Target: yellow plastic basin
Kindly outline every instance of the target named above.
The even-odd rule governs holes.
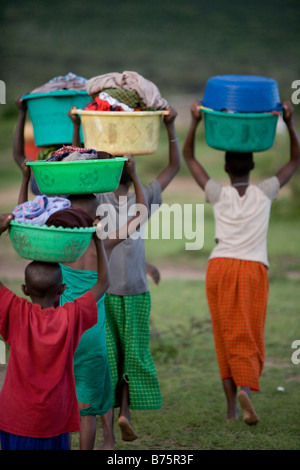
[[[85,148],[91,148],[108,152],[115,156],[119,156],[128,153],[135,155],[156,154],[158,146],[161,117],[164,111],[135,111],[131,112],[113,111],[88,111],[77,109],[75,112],[81,116],[82,129]]]

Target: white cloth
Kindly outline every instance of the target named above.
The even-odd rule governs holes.
[[[269,224],[270,210],[272,202],[277,197],[280,186],[278,179],[274,176],[256,185],[249,185],[244,195],[240,196],[237,190],[232,186],[222,186],[211,178],[207,183],[205,189],[206,200],[213,205],[215,221],[215,239],[217,243],[210,256],[210,258],[222,257],[240,259],[260,262],[269,267],[267,252],[267,233]]]
[[[124,103],[119,102],[119,101],[112,97],[107,93],[106,92],[102,92],[99,94],[99,98],[109,103],[109,105],[113,107],[115,106],[119,106],[126,112],[131,112],[135,110]]]

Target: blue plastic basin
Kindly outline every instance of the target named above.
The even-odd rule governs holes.
[[[210,78],[207,82],[204,95],[202,102],[202,106],[218,111],[230,111],[242,113],[245,112],[253,113],[273,111],[278,111],[282,109],[279,92],[278,85],[274,79],[266,77],[253,75],[218,75]]]

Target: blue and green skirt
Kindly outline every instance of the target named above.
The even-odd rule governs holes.
[[[105,305],[104,296],[97,302],[98,308],[98,323],[89,329],[82,335],[75,353],[74,360],[74,370],[77,398],[79,403],[90,404],[89,408],[81,409],[80,412],[81,416],[102,415],[106,413],[112,406],[112,387],[107,353]],[[61,265],[63,277],[63,281],[66,285],[66,289],[60,298],[60,305],[78,298],[94,286],[97,280],[97,271],[90,271],[73,269],[68,266]]]

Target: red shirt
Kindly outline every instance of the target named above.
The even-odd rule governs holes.
[[[89,292],[72,302],[68,302],[62,306],[43,309],[37,304],[33,304],[23,298],[17,296],[4,286],[0,290],[0,333],[5,341],[10,345],[10,352],[5,380],[0,395],[0,430],[23,436],[39,438],[53,437],[66,432],[75,432],[80,430],[80,422],[73,369],[73,358],[80,338],[83,332],[97,323],[97,306],[94,296]]]

